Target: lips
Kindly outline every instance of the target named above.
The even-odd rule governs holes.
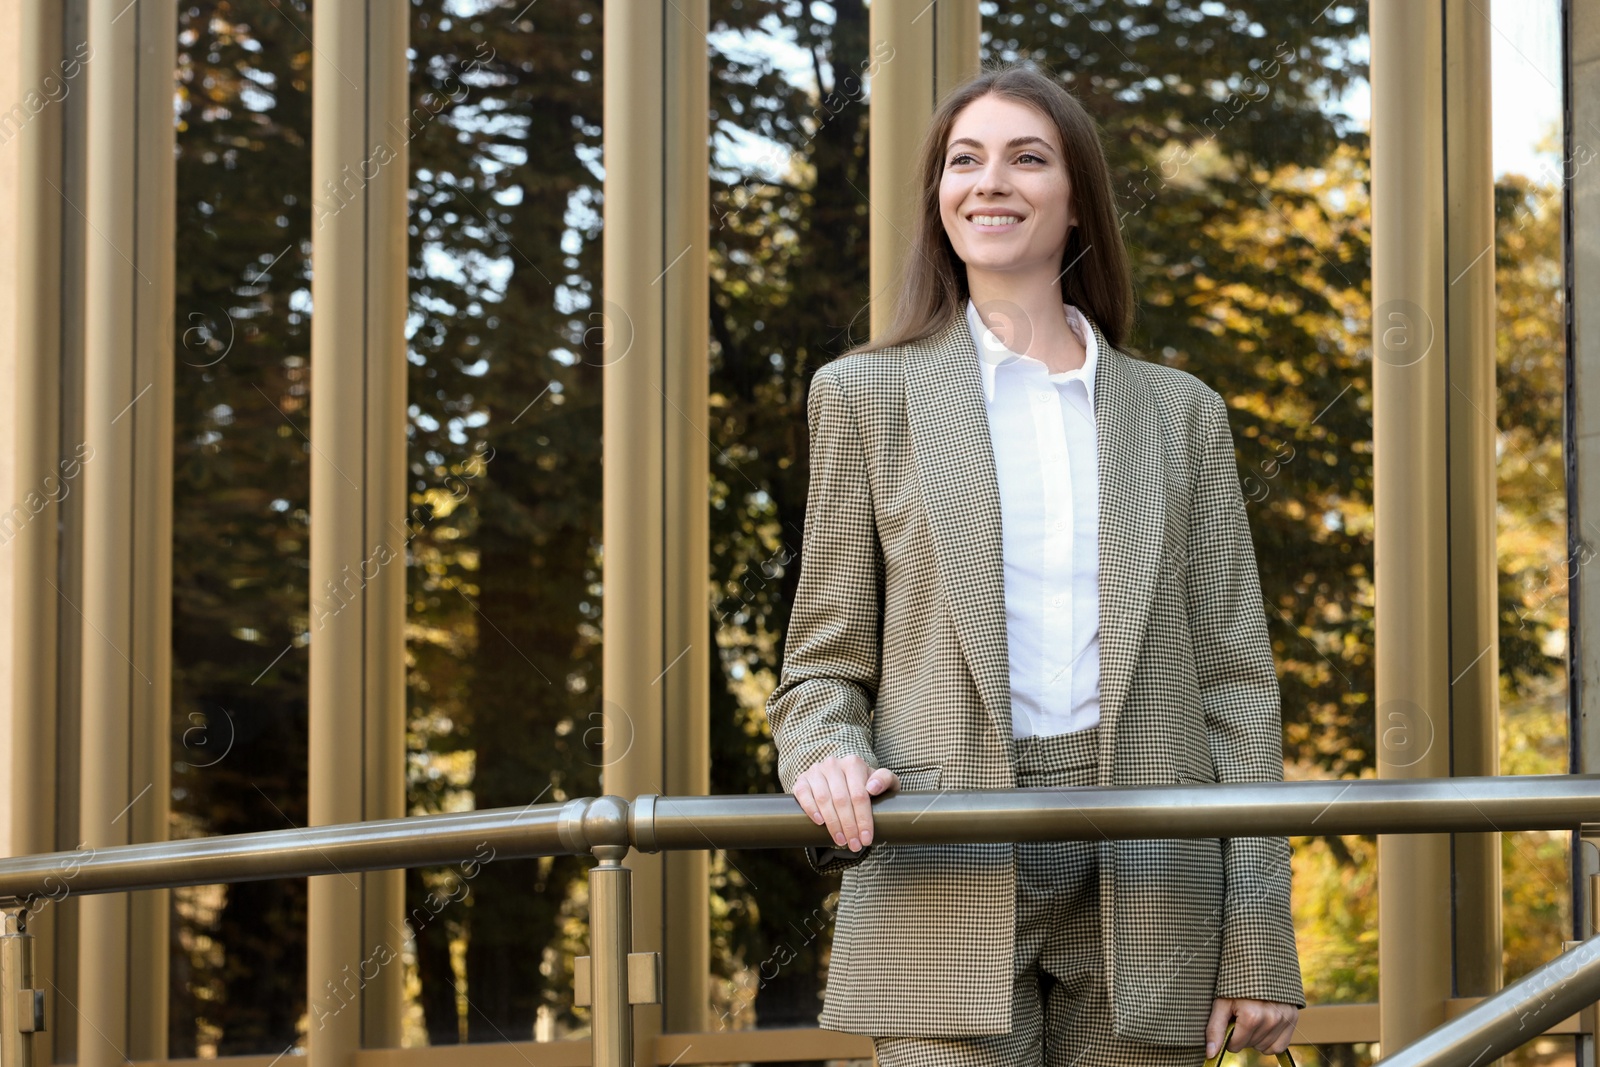
[[[968,221],[981,231],[988,230],[998,231],[1012,227],[1020,223],[1023,218],[1019,215],[1004,211],[994,212],[975,212],[968,216]]]

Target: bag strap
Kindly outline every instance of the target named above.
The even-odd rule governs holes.
[[[1223,1058],[1228,1051],[1227,1046],[1234,1029],[1236,1020],[1230,1020],[1215,1056],[1205,1061],[1205,1067],[1220,1067]],[[1295,1061],[1287,1048],[1276,1057],[1281,1067],[1296,1067]]]

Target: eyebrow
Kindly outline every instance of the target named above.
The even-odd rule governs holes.
[[[1004,145],[1005,150],[1013,149],[1021,145],[1030,144],[1041,146],[1049,150],[1054,151],[1053,147],[1045,140],[1036,136],[1029,135],[1013,138]],[[982,150],[983,145],[971,138],[963,137],[952,140],[947,148],[947,152],[958,145],[968,145]]]

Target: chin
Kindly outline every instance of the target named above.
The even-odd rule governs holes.
[[[970,257],[962,256],[962,261],[966,266],[994,272],[1001,272],[1013,270],[1023,265],[1021,261],[1013,257],[1000,258],[991,256],[987,257],[980,256]]]

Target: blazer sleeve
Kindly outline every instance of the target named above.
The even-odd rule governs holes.
[[[880,679],[883,567],[865,457],[856,420],[833,363],[814,373],[808,395],[810,470],[798,584],[790,614],[779,681],[765,707],[778,758],[778,773],[784,792],[792,792],[799,774],[824,758],[857,755],[873,769],[880,767],[873,745],[872,716]],[[807,859],[818,873],[834,873],[861,861],[875,845],[853,852],[847,848],[807,847]]]
[[[1209,390],[1189,536],[1188,601],[1194,651],[1210,752],[1219,783],[1282,781],[1283,763],[1280,691],[1274,665],[1256,561],[1225,401]],[[1270,1000],[1305,1006],[1291,907],[1290,849],[1287,837],[1239,837],[1221,839],[1225,885],[1216,997]]]

